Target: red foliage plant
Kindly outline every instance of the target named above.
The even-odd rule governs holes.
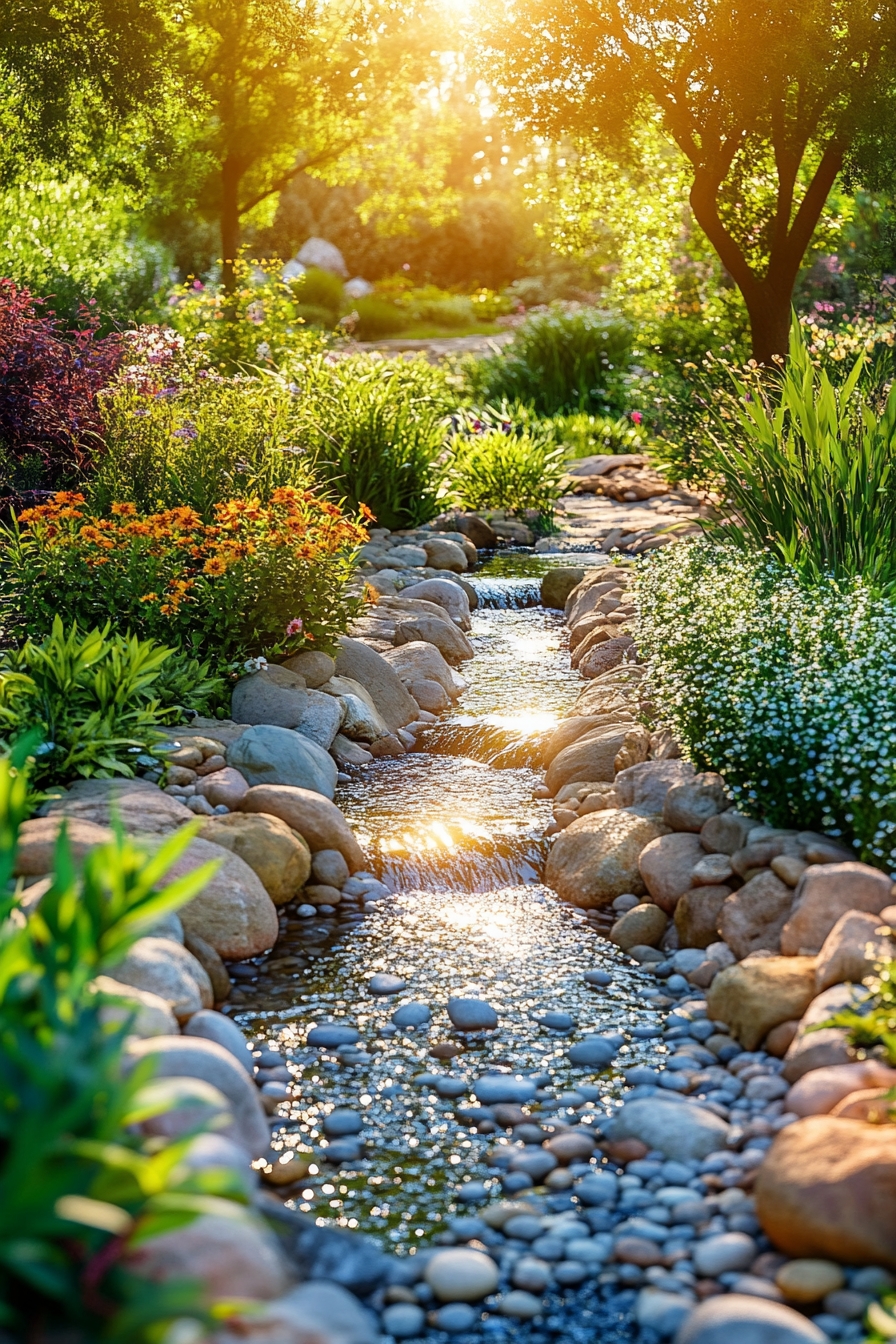
[[[98,334],[99,318],[86,307],[82,309],[82,326],[67,332],[45,302],[9,279],[0,279],[0,450],[6,458],[5,473],[15,486],[18,467],[30,465],[30,475],[36,471],[43,486],[66,482],[90,465],[94,452],[101,443],[102,424],[97,397],[98,392],[109,384],[121,360],[121,340],[117,334],[102,336]]]

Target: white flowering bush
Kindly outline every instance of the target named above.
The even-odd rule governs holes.
[[[698,769],[718,770],[742,810],[775,825],[817,829],[845,838],[867,861],[896,870],[896,601],[880,597],[860,579],[807,583],[793,570],[765,553],[752,554],[704,541],[662,549],[641,567],[637,581],[639,651],[648,663],[658,722],[670,728]]]

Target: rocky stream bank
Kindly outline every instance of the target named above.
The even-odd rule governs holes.
[[[140,940],[106,985],[137,1004],[132,1056],[153,1055],[163,1076],[203,1079],[223,1129],[194,1143],[191,1161],[231,1165],[247,1183],[255,1220],[238,1225],[211,1214],[146,1246],[137,1268],[161,1282],[190,1268],[214,1296],[254,1300],[215,1334],[216,1344],[373,1344],[385,1340],[603,1341],[768,1344],[864,1339],[863,1316],[896,1267],[888,1198],[893,1169],[888,1127],[867,1122],[890,1075],[879,1061],[852,1061],[842,1032],[810,1032],[887,947],[892,884],[822,836],[773,832],[730,809],[719,778],[694,774],[665,734],[648,732],[630,625],[629,572],[595,551],[576,568],[546,564],[542,583],[476,571],[482,520],[452,518],[412,536],[374,535],[365,559],[380,599],[330,659],[315,652],[250,672],[234,687],[233,718],[180,726],[164,777],[76,784],[25,826],[18,865],[37,904],[60,819],[66,817],[76,855],[107,838],[112,811],[150,846],[199,815],[202,827],[175,872],[217,857],[221,866],[203,893]],[[196,1118],[180,1112],[164,1119],[168,1132]]]

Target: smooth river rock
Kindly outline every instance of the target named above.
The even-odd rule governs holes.
[[[697,1306],[682,1325],[675,1337],[675,1344],[828,1344],[828,1336],[804,1316],[782,1304],[743,1294],[732,1293],[713,1297]]]
[[[458,1030],[465,1031],[494,1030],[498,1025],[498,1016],[494,1008],[485,1001],[473,998],[449,998],[447,1006],[448,1015],[452,1023]]]
[[[179,912],[185,933],[203,938],[222,958],[237,960],[255,956],[271,948],[277,939],[279,928],[276,910],[271,898],[255,872],[238,855],[204,839],[196,838],[168,870],[166,877],[170,881],[212,861],[219,866],[199,892]]]
[[[351,678],[365,688],[385,723],[392,732],[414,721],[417,716],[417,706],[396,671],[384,657],[361,641],[343,635],[339,641],[339,650],[336,660],[336,671],[339,677]],[[460,594],[460,598],[465,601],[463,593],[452,585],[447,585]]]
[[[311,870],[311,854],[305,839],[275,816],[234,812],[228,815],[212,818],[204,823],[199,833],[202,838],[220,846],[237,855],[256,873],[275,905],[283,905],[292,900],[307,883]]]
[[[122,960],[113,968],[115,977],[121,983],[153,994],[170,1004],[172,1013],[180,1020],[185,1020],[203,1008],[211,1008],[213,1004],[213,991],[208,975],[196,959],[181,945],[166,939],[147,936],[136,940]]]
[[[336,849],[343,855],[352,873],[365,868],[364,854],[339,808],[327,798],[310,790],[284,785],[264,785],[251,787],[240,805],[243,812],[267,814],[278,817],[306,840],[313,854],[320,850]]]
[[[754,1050],[772,1028],[785,1021],[801,1018],[815,994],[815,959],[811,957],[763,957],[747,960],[724,969],[716,975],[707,993],[707,1007],[711,1018],[726,1023],[734,1036],[748,1050]]]
[[[496,1291],[500,1278],[497,1265],[490,1257],[479,1251],[463,1248],[437,1250],[428,1263],[424,1275],[426,1282],[440,1302],[476,1302]]]
[[[630,812],[612,809],[583,816],[570,824],[554,841],[545,867],[545,880],[561,897],[582,908],[603,908],[624,893],[644,894],[645,887],[637,862],[645,846],[668,831],[660,820],[636,815]]]
[[[892,902],[893,883],[886,874],[862,862],[849,862],[810,866],[803,874],[796,889],[792,913],[781,934],[781,951],[786,955],[811,954],[820,952],[826,938],[842,915],[853,909],[877,914]]]
[[[657,1149],[670,1158],[686,1161],[698,1161],[719,1150],[724,1150],[729,1132],[729,1126],[712,1112],[699,1106],[657,1097],[636,1099],[625,1103],[605,1128],[614,1141],[627,1138],[639,1139],[651,1149]]]
[[[691,886],[694,868],[705,856],[699,836],[688,832],[660,834],[647,845],[640,856],[639,867],[644,886],[658,906],[667,913],[672,914],[679,899]]]
[[[310,790],[331,799],[335,792],[337,768],[332,756],[315,742],[288,728],[260,725],[248,729],[227,751],[227,762],[242,774],[250,787],[260,785],[286,785]]]
[[[274,725],[287,729],[294,728],[300,721],[307,708],[308,699],[305,681],[301,676],[283,666],[271,664],[259,671],[240,678],[233,689],[231,702],[233,721],[253,725]]]

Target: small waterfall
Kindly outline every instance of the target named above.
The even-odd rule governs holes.
[[[377,845],[372,846],[373,868],[379,878],[393,891],[417,891],[485,893],[538,883],[548,848],[545,842],[532,836],[489,835],[479,837],[464,835],[454,848],[422,850],[414,850],[412,840],[404,853],[386,852]]]
[[[549,733],[524,734],[510,727],[484,722],[467,723],[449,722],[438,725],[426,734],[425,750],[431,754],[463,757],[500,769],[524,768],[537,769],[541,768],[544,746]]]
[[[491,609],[519,609],[538,606],[540,602],[540,579],[527,577],[515,578],[500,578],[474,575],[468,580],[476,590],[480,607]]]

